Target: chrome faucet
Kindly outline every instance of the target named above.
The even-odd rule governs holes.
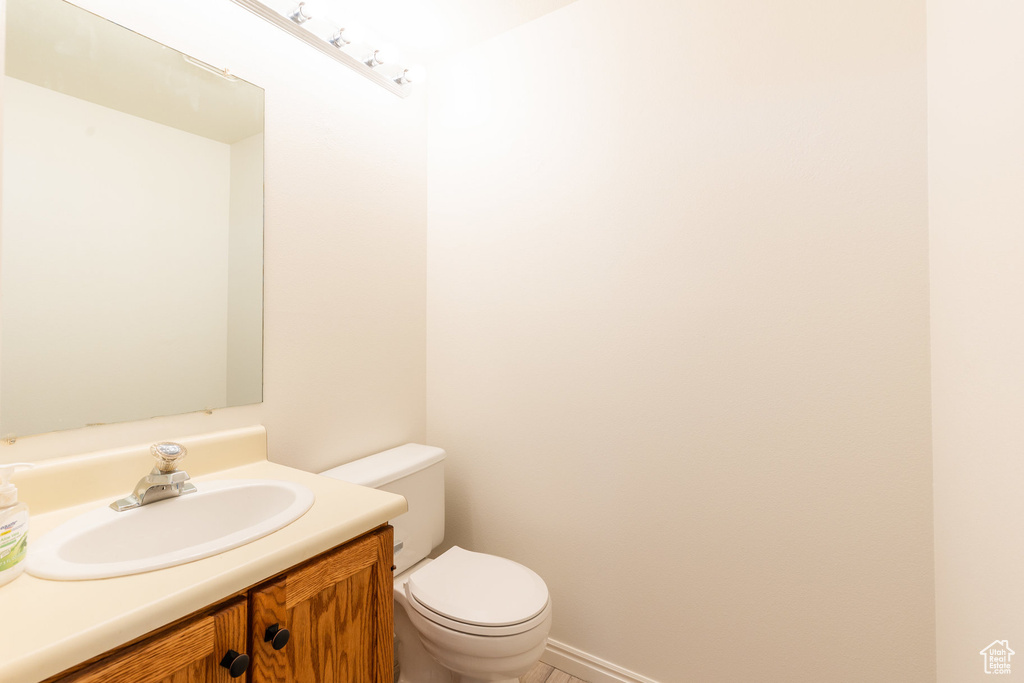
[[[152,471],[138,482],[132,494],[111,504],[111,508],[118,512],[149,504],[164,499],[196,492],[196,487],[187,481],[191,478],[184,470],[177,469],[177,463],[186,456],[187,450],[181,444],[170,442],[161,442],[151,446],[150,451],[157,460],[157,464]]]

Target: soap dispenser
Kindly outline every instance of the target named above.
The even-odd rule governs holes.
[[[27,505],[18,501],[17,487],[10,483],[10,478],[17,469],[31,469],[34,465],[27,463],[0,464],[0,586],[14,580],[24,569],[23,561],[27,554],[27,537],[29,521],[29,513]]]

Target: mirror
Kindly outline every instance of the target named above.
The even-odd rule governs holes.
[[[3,109],[2,208],[0,212],[0,312],[0,434],[3,438],[261,402],[262,394],[263,164],[264,90],[61,0],[7,0]]]

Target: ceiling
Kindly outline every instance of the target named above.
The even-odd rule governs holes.
[[[574,0],[306,0],[310,7],[324,13],[337,24],[356,22],[392,45],[412,63],[428,64],[530,21],[570,3]]]

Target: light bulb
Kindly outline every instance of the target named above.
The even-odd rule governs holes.
[[[312,11],[309,6],[309,3],[304,1],[299,3],[297,7],[287,17],[298,24],[302,24],[313,18]]]
[[[335,47],[342,48],[351,43],[354,39],[354,35],[350,28],[342,28],[337,30],[329,40]]]
[[[394,80],[400,84],[424,83],[426,79],[426,73],[424,67],[417,65],[413,65],[403,70],[401,74]]]

